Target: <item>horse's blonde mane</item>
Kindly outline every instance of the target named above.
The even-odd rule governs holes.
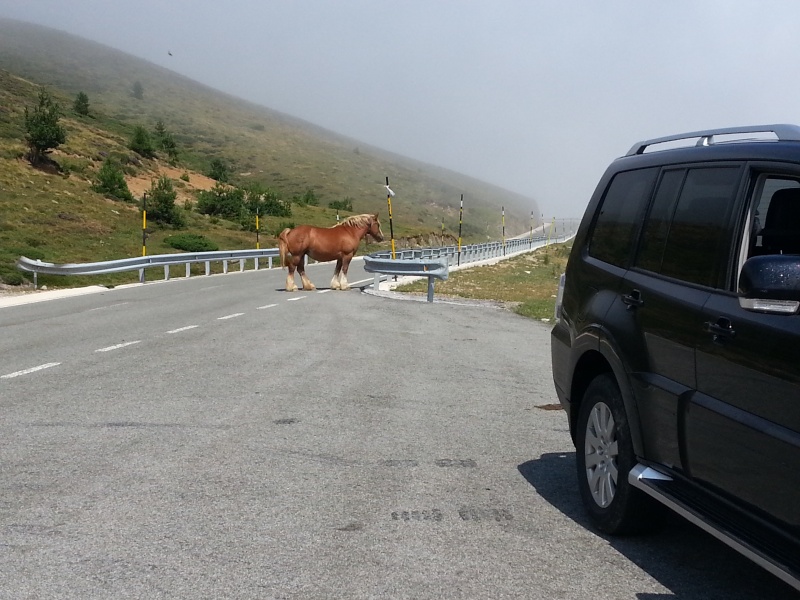
[[[346,218],[333,227],[347,225],[353,226],[357,227],[368,226],[370,222],[376,217],[371,214],[362,214],[358,215],[354,215]]]

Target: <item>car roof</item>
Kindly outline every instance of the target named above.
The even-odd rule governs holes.
[[[788,124],[773,124],[769,125],[756,125],[711,129],[672,135],[656,138],[639,142],[630,149],[626,156],[644,153],[648,147],[667,144],[673,142],[679,142],[683,146],[687,146],[692,143],[697,146],[709,146],[721,143],[726,143],[752,141],[800,141],[800,127]]]
[[[800,127],[793,125],[767,125],[763,126],[749,126],[691,132],[647,140],[634,144],[628,153],[614,161],[611,168],[618,170],[622,168],[652,166],[677,163],[698,162],[726,160],[773,160],[800,163]]]

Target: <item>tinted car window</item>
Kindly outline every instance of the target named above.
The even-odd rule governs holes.
[[[763,185],[760,196],[756,198],[753,208],[753,219],[751,228],[750,255],[759,254],[800,254],[800,186],[797,180],[780,177],[766,177],[763,181]]]
[[[626,266],[630,255],[631,247],[636,231],[636,227],[651,192],[658,169],[652,168],[619,173],[612,181],[605,195],[594,229],[588,250],[589,255],[600,260],[619,266]]]
[[[661,271],[664,249],[673,215],[681,187],[686,173],[685,169],[674,171],[667,171],[663,173],[649,214],[643,229],[641,246],[637,260],[636,266],[657,273]]]
[[[720,252],[726,248],[727,226],[740,174],[738,166],[688,169],[676,203],[675,193],[682,177],[679,172],[665,173],[651,213],[645,225],[645,237],[636,266],[688,282],[709,286],[717,285],[720,268]],[[653,240],[647,238],[652,232]]]

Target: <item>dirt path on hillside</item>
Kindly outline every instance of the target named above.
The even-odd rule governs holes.
[[[176,202],[181,205],[187,200],[194,202],[196,198],[196,192],[202,190],[210,190],[216,185],[217,181],[201,174],[166,165],[158,165],[156,173],[149,172],[126,178],[127,185],[134,197],[139,198],[151,188],[152,182],[160,176],[166,176],[173,180],[173,184],[177,195]],[[189,181],[182,180],[181,176],[188,173]]]

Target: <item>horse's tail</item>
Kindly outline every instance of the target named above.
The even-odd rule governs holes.
[[[285,267],[288,266],[287,258],[288,244],[288,235],[292,228],[285,228],[280,234],[278,238],[280,258],[281,267]]]

